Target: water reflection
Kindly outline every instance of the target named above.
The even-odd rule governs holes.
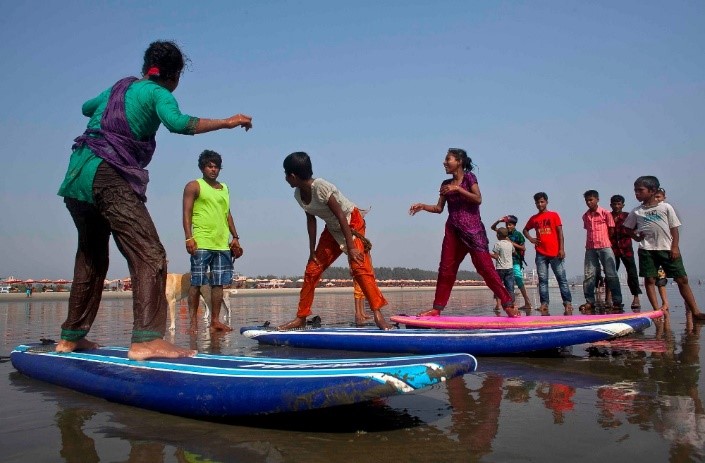
[[[701,373],[700,358],[700,333],[703,325],[687,323],[679,344],[670,324],[670,316],[656,323],[656,333],[654,341],[661,342],[651,352],[622,350],[618,353],[626,358],[623,364],[632,371],[632,377],[641,376],[639,381],[621,382],[598,389],[599,424],[604,427],[620,427],[626,422],[639,425],[643,429],[652,428],[670,443],[671,461],[691,461],[705,459],[705,413],[698,389],[698,381]]]
[[[0,358],[0,389],[4,390],[0,410],[3,416],[12,416],[0,430],[0,438],[7,461],[147,461],[151,462],[222,461],[395,461],[515,461],[578,460],[598,447],[602,461],[617,461],[635,448],[645,452],[646,461],[705,461],[705,411],[702,403],[701,326],[688,323],[682,307],[672,307],[672,318],[637,335],[591,346],[579,346],[548,356],[521,356],[501,358],[480,358],[478,372],[411,395],[310,413],[214,422],[191,420],[115,404],[25,378]],[[0,304],[1,358],[15,345],[42,337],[56,338],[66,312],[66,302],[34,300]],[[180,318],[172,338],[177,344],[224,355],[323,357],[359,357],[360,353],[332,352],[262,346],[236,333],[211,333],[205,328],[192,337],[186,331],[187,317]],[[231,298],[233,327],[288,320],[295,310],[297,297],[288,296]],[[106,300],[91,334],[105,344],[128,345],[130,337],[131,304],[124,300]],[[353,321],[352,295],[320,293],[314,310],[326,323],[346,325]],[[493,301],[490,293],[468,291],[454,293],[448,314],[486,314]],[[387,293],[391,312],[412,312],[430,302],[434,293]],[[543,436],[553,436],[555,443],[548,443]]]
[[[60,458],[67,462],[123,461],[156,463],[170,461],[242,461],[257,462],[297,461],[328,462],[332,455],[342,455],[340,461],[369,461],[369,444],[380,440],[377,435],[389,432],[402,432],[409,439],[406,443],[420,460],[427,461],[451,443],[448,436],[436,429],[424,427],[424,422],[408,412],[391,407],[383,400],[366,403],[305,412],[209,422],[175,417],[107,402],[60,388],[54,388],[25,377],[18,373],[11,373],[10,380],[12,387],[41,397],[45,407],[49,404],[57,408],[54,420],[61,437]],[[450,413],[445,405],[437,400],[419,397],[423,407],[431,408],[444,417]],[[394,458],[391,449],[385,458]]]

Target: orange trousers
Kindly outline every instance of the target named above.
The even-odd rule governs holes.
[[[309,261],[305,269],[304,282],[300,294],[297,317],[306,317],[310,315],[313,302],[315,289],[319,282],[323,273],[342,253],[340,246],[326,227],[321,234],[314,254],[319,262]],[[363,262],[349,261],[354,281],[359,285],[372,310],[377,310],[388,304],[377,285],[370,255],[364,252],[363,243],[358,239],[354,239],[354,245],[364,255]],[[352,211],[349,227],[364,236],[366,227],[364,219],[357,208]]]

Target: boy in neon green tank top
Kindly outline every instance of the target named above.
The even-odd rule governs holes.
[[[222,158],[217,152],[206,150],[199,155],[198,165],[204,177],[189,182],[184,188],[182,208],[186,250],[191,256],[191,286],[189,290],[188,301],[190,316],[190,332],[197,332],[197,312],[201,285],[211,285],[211,319],[210,330],[215,331],[232,331],[232,327],[220,322],[219,317],[223,293],[223,286],[231,284],[233,275],[233,258],[239,258],[243,253],[230,209],[229,192],[227,185],[217,180],[222,166]],[[233,239],[229,240],[231,234]]]

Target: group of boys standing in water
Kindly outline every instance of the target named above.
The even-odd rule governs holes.
[[[692,293],[679,249],[679,229],[681,224],[673,207],[665,202],[665,191],[655,176],[641,176],[634,183],[635,196],[642,204],[629,213],[623,211],[625,199],[622,195],[613,195],[610,199],[611,213],[599,206],[599,193],[594,190],[585,191],[584,199],[588,208],[582,217],[586,235],[583,290],[585,301],[578,309],[584,314],[593,314],[597,308],[595,293],[603,272],[606,289],[605,311],[623,312],[621,285],[616,271],[623,262],[627,275],[627,285],[632,295],[631,309],[637,311],[641,309],[639,276],[643,277],[647,296],[653,309],[667,311],[669,307],[665,289],[666,276],[674,279],[684,300],[688,316],[695,320],[704,320]],[[536,245],[536,266],[539,279],[540,314],[548,315],[548,265],[553,269],[564,304],[564,315],[573,314],[572,300],[563,264],[564,257],[562,224],[559,214],[547,210],[548,196],[541,191],[533,196],[539,213],[530,218],[521,235],[516,230],[517,217],[509,215],[499,219],[491,225],[500,241],[510,241],[514,260],[514,274],[526,304],[521,309],[532,309],[522,281],[522,267],[525,238]],[[638,241],[639,271],[634,255],[632,241]],[[501,262],[501,254],[497,251],[494,255]],[[529,233],[531,229],[537,231],[534,238]],[[503,221],[508,228],[497,227]],[[662,301],[658,301],[657,290]]]
[[[85,133],[76,138],[67,173],[59,191],[77,227],[78,242],[68,314],[56,350],[60,352],[97,348],[98,344],[86,339],[100,304],[102,285],[108,269],[108,243],[110,235],[127,261],[132,280],[134,321],[128,357],[136,361],[160,356],[170,358],[193,356],[197,351],[180,348],[163,339],[166,331],[167,303],[165,293],[167,268],[166,253],[145,205],[149,163],[155,150],[155,133],[162,123],[173,133],[192,135],[221,129],[252,128],[252,117],[240,113],[225,119],[203,119],[182,114],[172,94],[179,83],[186,59],[174,42],[153,42],[145,53],[141,79],[128,76],[84,104],[81,112],[90,119]],[[310,312],[316,287],[323,273],[342,253],[346,254],[353,278],[372,309],[375,323],[380,329],[391,329],[380,310],[387,302],[376,283],[362,211],[330,182],[313,176],[311,159],[305,152],[294,152],[283,161],[285,177],[306,217],[310,251],[295,319],[277,327],[283,330],[303,327]],[[441,183],[437,204],[413,203],[408,211],[412,216],[421,211],[440,213],[449,205],[433,307],[420,315],[438,316],[446,306],[461,262],[469,253],[474,266],[497,298],[497,304],[511,317],[519,316],[512,293],[505,284],[522,264],[524,247],[515,228],[517,218],[508,216],[492,224],[507,223],[497,234],[514,237],[511,251],[517,250],[510,272],[498,273],[491,258],[499,258],[500,245],[490,254],[487,235],[479,213],[482,197],[471,160],[463,148],[449,148],[442,165],[451,177]],[[656,308],[655,283],[659,266],[677,282],[691,316],[703,319],[689,287],[678,245],[678,220],[671,206],[654,200],[659,186],[656,177],[639,177],[633,187],[641,206],[628,215],[623,224],[640,243],[639,264],[649,299]],[[542,313],[548,311],[548,266],[552,268],[558,279],[566,314],[572,313],[571,295],[565,277],[562,223],[557,213],[547,210],[548,196],[538,192],[534,197],[538,211],[525,225],[522,235],[535,246]],[[588,243],[586,254],[586,275],[598,260],[605,269],[615,306],[621,303],[619,284],[615,284],[614,255],[607,257],[605,235],[615,222],[591,205],[586,192]],[[194,203],[207,185],[223,188],[216,180],[221,165],[210,158],[198,161],[205,182],[190,182],[184,192],[184,217],[206,209]],[[192,224],[185,217],[186,249],[200,267],[219,268],[225,259],[213,253],[203,253]],[[222,217],[226,257],[243,255],[228,206],[227,215]],[[204,277],[205,271],[192,272],[190,306],[197,302],[199,285],[219,283]],[[317,235],[317,217],[326,222],[321,236]],[[529,302],[522,280],[518,281],[527,306]],[[217,201],[227,201],[227,187]],[[586,292],[585,311],[592,303]],[[356,323],[364,318],[356,309]]]

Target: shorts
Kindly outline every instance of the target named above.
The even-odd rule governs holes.
[[[221,251],[201,249],[197,249],[195,255],[191,255],[191,278],[190,282],[191,286],[202,286],[204,285],[217,286],[231,285],[233,276],[233,262],[230,250]],[[210,268],[210,276],[208,271]]]
[[[639,276],[647,278],[659,278],[658,271],[661,266],[665,273],[666,277],[675,278],[687,276],[681,256],[676,259],[671,259],[670,255],[670,251],[658,250],[648,250],[638,249],[639,265]]]
[[[515,263],[513,265],[513,270],[516,286],[519,288],[523,288],[524,286],[523,276],[523,272],[521,264]]]

